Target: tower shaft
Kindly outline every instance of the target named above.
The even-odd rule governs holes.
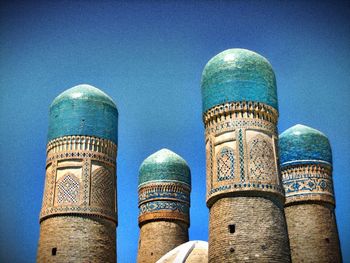
[[[115,175],[116,167],[115,161],[117,148],[115,144],[111,141],[90,136],[65,136],[50,141],[47,146],[47,154],[45,188],[42,208],[40,216],[40,234],[37,258],[37,262],[116,262],[116,226],[117,222],[116,207],[116,179]]]
[[[137,263],[154,263],[169,251],[189,240],[188,233],[189,223],[190,187],[184,183],[176,182],[150,182],[139,186],[139,209],[140,207],[139,221],[140,231]]]
[[[286,235],[284,214],[281,205],[267,198],[259,197],[225,197],[218,200],[210,209],[210,228],[209,239],[210,253],[209,251],[210,262],[287,262],[290,256],[288,248],[289,244]]]
[[[290,262],[290,254],[286,223],[283,209],[284,197],[278,170],[277,147],[277,133],[276,126],[278,114],[274,108],[262,103],[242,101],[226,103],[213,107],[204,114],[206,144],[207,182],[207,205],[210,210],[209,235],[209,262]]]
[[[60,216],[58,217],[54,217],[49,220],[45,220],[41,223],[40,230],[40,238],[38,252],[37,262],[116,262],[116,241],[115,230],[116,226],[114,222],[96,217],[97,218],[86,216]]]
[[[335,207],[335,203],[332,174],[332,153],[330,144],[328,138],[322,132],[307,126],[298,124],[284,131],[279,137],[279,142],[282,178],[286,199],[285,210],[291,249],[292,260],[295,262],[304,262],[337,263],[342,261],[337,228],[334,211]]]
[[[138,197],[139,216],[138,219],[140,230],[137,263],[153,263],[160,259],[165,254],[181,244],[188,241],[189,214],[190,202],[191,180],[190,170],[185,160],[175,153],[167,149],[161,149],[144,160],[140,167],[139,174]]]
[[[308,262],[333,263],[342,262],[339,240],[334,210],[335,205],[330,165],[316,164],[300,164],[287,167],[282,167],[282,173],[286,196],[286,203],[285,212],[287,221],[291,252],[293,262]]]
[[[179,221],[159,221],[149,222],[145,224],[140,227],[140,232],[138,254],[137,263],[154,263],[168,252],[180,245],[187,242],[189,240],[188,235],[188,225],[183,222]]]

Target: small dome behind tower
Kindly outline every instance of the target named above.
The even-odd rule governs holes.
[[[271,66],[267,59],[251,50],[237,49],[229,49],[222,52],[213,57],[206,65],[203,71],[201,85],[202,90],[203,112],[217,105],[234,101],[251,101],[264,103],[278,110],[276,84],[275,75]]]
[[[191,182],[190,170],[187,163],[182,157],[171,151],[167,149],[161,149],[144,160],[140,167],[139,174],[139,186],[145,183],[155,181],[153,182],[162,181],[177,182],[184,183],[190,186]]]
[[[59,137],[71,135],[85,135],[98,137],[110,140],[117,144],[118,116],[118,111],[116,106],[112,99],[106,94],[100,90],[92,86],[85,84],[81,84],[69,89],[65,91],[55,98],[50,107],[48,141],[52,140]]]
[[[328,138],[321,132],[315,129],[302,125],[298,124],[288,129],[282,133],[279,137],[280,156],[280,160],[281,166],[285,166],[293,164],[301,164],[324,163],[332,166],[332,154],[330,144]]]
[[[208,243],[204,241],[200,241],[196,240],[197,241],[190,241],[183,244],[175,248],[166,254],[155,263],[204,263],[208,262]]]

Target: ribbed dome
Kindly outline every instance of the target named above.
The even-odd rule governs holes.
[[[279,137],[280,156],[280,160],[281,166],[291,165],[291,164],[314,163],[321,163],[332,164],[332,156],[330,144],[328,138],[324,134],[317,130],[303,125],[298,124],[288,129],[282,133]]]
[[[100,90],[92,86],[84,84],[81,84],[65,91],[55,98],[50,107],[48,141],[60,137],[70,135],[89,135],[111,140],[117,144],[118,116],[117,107],[111,98],[106,94]]]
[[[157,261],[156,263],[204,263],[208,262],[208,243],[204,241],[189,241],[177,247],[170,251]]]
[[[245,49],[228,49],[213,57],[206,65],[203,72],[201,84],[202,94],[203,112],[217,105],[228,102],[237,101],[251,101],[264,103],[278,109],[276,85],[275,75],[271,66],[267,59],[256,53]]]
[[[139,185],[147,182],[154,181],[173,181],[182,182],[191,185],[191,181],[190,170],[185,160],[181,157],[175,153],[167,149],[161,149],[144,160],[140,167],[139,174]]]

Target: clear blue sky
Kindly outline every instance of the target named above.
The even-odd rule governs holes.
[[[334,181],[337,205],[336,212],[344,262],[350,262],[350,179],[348,166],[350,162],[350,7],[349,3],[330,1],[201,1],[144,1],[119,2],[115,1],[28,1],[24,2],[2,1],[0,13],[0,168],[0,262],[34,262],[39,232],[38,216],[41,207],[45,170],[45,152],[48,121],[48,108],[53,99],[64,90],[80,83],[87,83],[102,89],[114,99],[119,108],[118,193],[119,198],[118,257],[120,263],[136,262],[138,236],[137,181],[139,164],[149,155],[163,147],[171,149],[187,160],[192,172],[191,218],[190,239],[208,240],[208,211],[205,204],[205,169],[204,130],[201,117],[200,79],[203,67],[212,56],[226,49],[236,47],[251,49],[265,56],[271,63],[276,73],[280,113],[279,132],[299,123],[321,130],[329,137],[333,148],[334,170]]]

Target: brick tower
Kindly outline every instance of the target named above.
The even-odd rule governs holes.
[[[290,251],[285,218],[283,207],[284,203],[284,194],[278,168],[277,150],[278,140],[277,129],[278,111],[275,76],[271,65],[265,58],[254,52],[243,49],[229,49],[213,57],[204,68],[201,85],[203,106],[203,119],[205,127],[205,132],[207,184],[207,205],[210,210],[209,235],[209,262],[290,262]]]
[[[182,244],[188,241],[189,215],[190,199],[191,181],[190,170],[185,160],[170,150],[163,149],[146,158],[140,167],[138,192],[139,196],[139,220],[140,232],[137,263],[154,263],[169,251]]]
[[[293,262],[308,262],[331,263],[341,262],[341,257],[337,227],[334,211],[335,207],[335,203],[332,178],[332,156],[330,144],[326,136],[322,133],[312,128],[301,125],[296,125],[285,131],[279,136],[280,150],[280,159],[283,183],[286,195],[285,213],[287,221],[291,252]]]
[[[116,106],[110,97],[98,89],[88,85],[79,85],[67,90],[55,98],[50,107],[45,186],[42,208],[40,215],[40,234],[37,258],[37,262],[116,262],[116,226],[117,222],[116,195],[116,163],[118,112]]]

